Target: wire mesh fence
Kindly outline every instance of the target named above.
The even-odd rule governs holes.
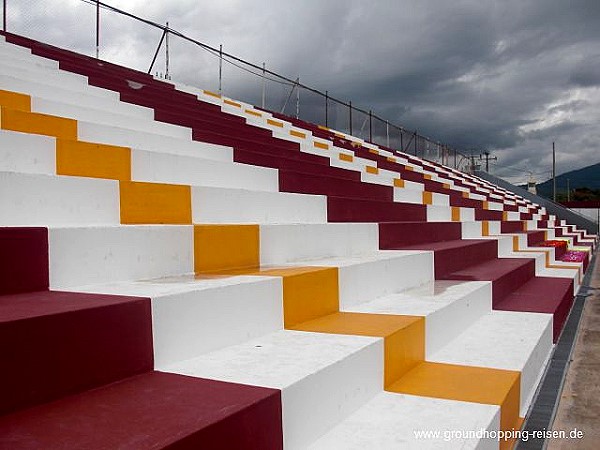
[[[3,30],[35,39],[40,41],[152,74],[161,78],[222,94],[271,111],[334,129],[373,143],[462,170],[469,170],[469,157],[447,146],[378,116],[371,110],[331,96],[329,92],[323,92],[302,83],[299,77],[287,77],[270,70],[264,63],[251,63],[228,53],[222,48],[211,47],[164,24],[157,23],[96,0],[2,0]]]

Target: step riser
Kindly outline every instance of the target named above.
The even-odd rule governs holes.
[[[83,391],[151,370],[153,366],[150,304],[148,299],[105,297],[107,306],[99,306],[103,301],[97,299],[95,308],[27,318],[0,324],[0,335],[2,342],[11,343],[12,347],[4,362],[9,370],[2,371],[0,378],[1,393],[0,414],[5,414],[9,412],[57,399],[67,395]],[[50,302],[67,302],[73,304],[90,301],[87,296],[73,294],[64,298],[28,299],[28,293],[10,300],[19,303],[27,302],[29,308],[34,311]],[[8,298],[1,300],[7,306]]]

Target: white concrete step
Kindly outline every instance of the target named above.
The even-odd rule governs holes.
[[[167,136],[134,130],[127,129],[126,124],[122,127],[109,126],[85,121],[78,121],[78,138],[83,141],[121,146],[171,154],[204,158],[219,161],[233,162],[233,149],[229,147],[189,140],[179,139]]]
[[[383,389],[383,339],[367,337],[291,331],[283,330],[231,347],[199,356],[183,362],[156,368],[162,371],[231,382],[281,389],[282,403],[284,447],[291,450],[304,448],[366,403]]]
[[[152,323],[155,367],[160,367],[189,359],[199,355],[234,345],[281,330],[283,326],[282,280],[278,277],[244,276],[216,277],[204,277],[184,276],[132,282],[121,282],[83,287],[74,287],[72,291],[144,297],[151,299],[152,309]]]
[[[460,335],[428,358],[429,361],[517,371],[521,372],[520,386],[521,394],[520,416],[525,417],[543,373],[552,349],[552,315],[548,314],[504,311],[492,311],[472,324]]]
[[[260,227],[260,260],[262,265],[282,265],[326,258],[356,256],[375,253],[379,248],[378,233],[378,225],[369,223],[329,223],[325,224],[302,224],[264,225]]]
[[[41,57],[30,53],[28,49],[10,44],[0,43],[0,56],[9,66],[29,68],[36,66],[42,68],[56,70],[60,69],[58,61]],[[24,51],[19,51],[20,48]]]
[[[58,290],[72,287],[114,282],[149,279],[193,273],[193,225],[136,225],[130,226],[58,227],[49,229],[49,252],[50,288]]]
[[[12,60],[0,65],[0,73],[7,76],[18,77],[22,79],[36,83],[40,83],[61,86],[65,86],[74,91],[80,91],[88,88],[88,78],[84,76],[70,72],[52,69],[37,65],[32,62],[30,63],[12,64]]]
[[[346,311],[379,314],[406,315],[421,316],[425,317],[426,334],[426,357],[432,355],[453,339],[462,333],[472,323],[491,311],[492,307],[491,296],[491,283],[484,281],[441,281],[437,280],[403,292],[377,298],[371,297],[359,304],[343,305],[342,309]]]
[[[194,156],[186,156],[132,149],[132,180],[139,181],[157,182],[238,189],[247,189],[259,191],[278,192],[279,182],[277,169],[266,168],[233,162],[225,162],[206,159]]]
[[[110,126],[125,127],[130,129],[164,135],[182,139],[192,140],[192,132],[190,128],[183,127],[155,121],[151,118],[143,118],[127,114],[128,110],[119,113],[120,108],[116,108],[109,110],[50,100],[38,97],[32,97],[32,111],[56,116],[74,119],[80,121],[86,121]]]
[[[58,101],[65,101],[71,103],[76,103],[78,99],[81,104],[96,107],[108,110],[119,102],[119,94],[115,92],[102,89],[92,86],[78,86],[67,84],[62,84],[58,82],[52,82],[52,79],[46,80],[41,77],[36,81],[22,78],[15,74],[11,75],[0,73],[0,85],[6,90],[51,99]],[[137,109],[132,106],[131,110]]]
[[[51,175],[56,173],[56,164],[55,139],[50,137],[4,130],[0,130],[0,171],[11,172],[46,174]]]
[[[192,210],[194,223],[213,223],[217,224],[236,223],[280,224],[287,223],[299,224],[304,223],[327,223],[327,201],[325,196],[272,192],[267,192],[207,187],[192,187]]]
[[[120,224],[119,185],[118,181],[91,178],[69,177],[63,177],[35,174],[26,174],[10,172],[0,172],[0,226],[54,226],[77,225],[116,225]]]
[[[470,449],[487,450],[498,449],[498,442],[492,439],[483,440],[458,434],[453,436],[449,433],[465,430],[497,432],[500,427],[500,410],[499,406],[414,396],[387,392],[382,392],[341,423],[306,448],[310,450],[361,450],[366,449],[389,450],[406,449],[419,450],[448,449],[465,450]]]
[[[301,266],[322,267],[338,267],[339,302],[341,310],[349,310],[373,299],[396,293],[430,283],[433,279],[433,252],[417,251],[376,251],[369,254],[351,257],[338,257],[315,259],[302,261]]]

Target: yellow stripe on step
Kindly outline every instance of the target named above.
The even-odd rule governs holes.
[[[326,267],[294,267],[290,268],[264,269],[256,275],[275,276],[281,276],[283,280],[284,326],[288,328],[313,319],[339,311],[338,269]]]
[[[260,234],[258,225],[194,225],[194,269],[196,273],[212,273],[235,270],[248,269],[257,269],[260,264],[259,245]]]
[[[56,139],[56,174],[63,175],[89,177],[122,180],[126,181],[131,179],[131,152],[129,148],[62,139]]]
[[[339,334],[380,337],[384,338],[384,386],[390,386],[418,364],[424,360],[425,348],[425,321],[424,317],[362,313],[339,312],[296,325],[292,329],[302,331],[306,331]]]
[[[17,110],[4,107],[0,107],[0,126],[2,129],[27,133],[38,134],[73,140],[77,140],[77,122],[74,120],[43,114]]]
[[[392,392],[421,396],[495,405],[499,405],[501,409],[500,430],[509,430],[520,427],[521,421],[519,417],[520,397],[520,372],[514,371],[428,362],[424,362],[416,367],[387,389]]]
[[[6,107],[11,109],[23,111],[27,112],[31,112],[31,99],[29,95],[8,91],[0,89],[0,106]]]
[[[121,181],[120,186],[121,224],[192,224],[191,199],[191,190],[190,186]]]

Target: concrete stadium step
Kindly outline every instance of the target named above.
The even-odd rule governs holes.
[[[146,210],[143,223],[167,223],[168,217],[159,210],[151,211],[152,207],[166,206],[149,198],[149,188],[153,186],[161,191],[165,201],[175,201],[176,197],[170,198],[168,191],[171,185],[121,182],[115,180],[62,176],[0,172],[0,185],[4,188],[0,192],[0,204],[2,208],[0,215],[0,224],[13,226],[26,225],[52,226],[67,225],[118,225],[127,216],[132,208]],[[326,201],[323,197],[271,192],[192,186],[181,207],[191,209],[191,215],[188,220],[195,223],[325,223],[327,219]],[[130,187],[148,187],[144,198],[128,200],[127,193]]]
[[[415,287],[389,295],[378,297],[363,297],[354,302],[340,303],[342,311],[378,314],[388,314],[418,316],[425,317],[426,336],[425,349],[425,356],[428,358],[453,339],[481,317],[491,311],[491,286],[490,282],[456,281],[437,280],[419,285],[412,283]]]
[[[574,293],[573,280],[559,278],[541,277],[536,277],[525,284],[515,289],[494,305],[494,309],[509,311],[525,311],[549,314],[553,314],[553,342],[557,341],[570,310],[574,299]]]
[[[210,353],[182,362],[159,368],[165,372],[271,388],[281,390],[284,447],[289,449],[303,448],[352,413],[382,390],[383,380],[383,344],[382,339],[372,337],[324,334],[283,330],[245,343]]]
[[[425,205],[421,205],[375,200],[327,196],[328,221],[333,222],[385,222],[408,221],[418,221],[425,222],[427,218],[427,209]]]
[[[211,270],[221,270],[240,267],[252,267],[300,263],[317,258],[368,256],[377,252],[377,226],[369,224],[269,224],[261,226],[253,225],[149,225],[56,227],[48,229],[50,285],[53,289],[62,289],[113,282],[157,278],[194,273],[194,267],[200,271],[204,260],[216,260],[218,265]],[[232,262],[240,261],[241,266],[231,266]]]
[[[14,414],[0,417],[0,446],[13,449],[28,449],[34,447],[49,449],[72,448],[165,448],[169,447],[188,448],[259,448],[269,450],[282,450],[281,395],[278,390],[201,379],[157,372],[150,372],[99,388]]]
[[[63,289],[81,286],[111,282],[154,278],[193,273],[194,269],[193,258],[193,225],[136,225],[132,226],[57,227],[48,229],[50,284],[51,289]]]
[[[474,321],[459,335],[429,357],[429,361],[451,364],[509,370],[520,372],[520,417],[526,417],[552,349],[552,316],[548,314],[498,311],[492,311]]]
[[[325,197],[320,196],[278,192],[265,192],[236,189],[228,189],[208,187],[192,187],[192,219],[194,223],[227,223],[231,224],[238,223],[278,224],[285,223],[327,223],[327,205]]]
[[[275,170],[229,162],[217,161],[196,156],[183,156],[135,149],[131,150],[123,148],[122,152],[130,153],[131,179],[137,181],[248,189],[252,190],[278,192],[278,174]],[[28,173],[57,174],[57,143],[53,138],[44,136],[5,130],[0,130],[0,171]],[[107,161],[111,154],[99,152],[87,155],[81,147],[80,164],[82,168],[85,160]],[[79,175],[93,176],[94,171],[80,170]],[[111,171],[105,171],[107,177]]]
[[[278,277],[254,275],[250,276],[242,275],[190,275],[129,282],[119,282],[72,288],[76,291],[94,294],[129,296],[150,298],[152,308],[152,328],[154,348],[154,363],[159,367],[188,359],[204,353],[220,349],[281,330],[283,325],[282,280]]]
[[[370,300],[411,289],[431,282],[433,278],[433,264],[431,252],[407,251],[377,251],[354,256],[330,257],[304,260],[288,265],[292,267],[301,264],[308,267],[331,267],[336,268],[338,280],[338,294],[340,309],[344,311]]]
[[[432,449],[499,448],[496,441],[489,442],[464,436],[451,436],[449,430],[483,430],[495,431],[499,429],[500,419],[500,410],[498,406],[416,396],[386,392],[382,392],[326,434],[306,448],[313,450],[361,450],[367,448],[373,448],[391,450],[400,447],[405,448]]]
[[[387,201],[392,201],[393,191],[391,187],[340,179],[325,178],[321,176],[289,170],[280,170],[280,190],[290,192],[327,195]]]
[[[46,135],[67,139],[86,141],[132,148],[141,148],[154,151],[203,157],[209,159],[224,161],[232,161],[232,152],[230,148],[197,142],[144,132],[74,120],[2,107],[0,118],[1,129],[7,130]]]
[[[3,352],[5,368],[0,376],[1,388],[0,413],[4,414],[117,381],[125,377],[152,370],[153,364],[152,329],[149,299],[119,296],[40,291],[0,296],[0,334],[4,345],[11,347]],[[2,268],[11,262],[3,259]]]
[[[278,192],[279,179],[277,170],[264,167],[248,165],[234,162],[228,162],[216,161],[193,156],[186,156],[132,149],[132,180],[141,181],[181,184],[239,189],[247,189],[261,191]]]
[[[25,174],[6,172],[0,172],[0,226],[46,226],[69,225],[116,225],[120,223],[119,192],[119,182],[112,180],[108,180],[74,177],[63,177],[35,174]]]
[[[535,277],[535,262],[531,259],[502,258],[488,260],[445,275],[446,279],[459,280],[465,280],[492,281],[493,303],[494,307],[516,288],[523,285]]]
[[[449,274],[473,265],[494,259],[498,256],[497,242],[491,240],[461,239],[461,223],[427,223],[407,222],[401,223],[380,224],[380,245],[382,249],[396,249],[434,251],[435,275],[437,279],[443,279]]]

